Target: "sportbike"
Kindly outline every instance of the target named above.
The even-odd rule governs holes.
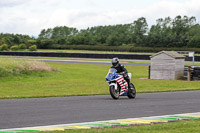
[[[128,96],[130,98],[135,98],[136,96],[136,90],[133,84],[131,83],[130,83],[128,88],[128,84],[127,82],[124,78],[123,75],[121,75],[117,74],[117,70],[113,68],[110,68],[108,73],[106,77],[106,80],[109,86],[110,95],[111,95],[113,99],[118,99],[120,95],[121,96]],[[131,73],[128,73],[129,79],[131,79]]]

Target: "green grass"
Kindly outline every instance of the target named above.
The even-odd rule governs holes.
[[[149,55],[153,54],[155,53],[149,53],[135,52],[123,52],[109,51],[102,51],[88,50],[66,50],[52,49],[39,49],[36,51],[41,52],[60,52],[75,53],[93,53],[108,54],[151,54]]]
[[[55,68],[59,68],[61,72],[43,72],[31,73],[28,75],[20,75],[13,77],[8,77],[0,78],[0,98],[6,98],[29,97],[35,97],[58,96],[62,96],[81,95],[104,94],[106,94],[101,90],[102,88],[102,84],[106,85],[104,77],[108,68],[106,70],[102,69],[101,70],[101,65],[79,65],[75,64],[57,63],[48,63]]]
[[[63,96],[86,95],[92,95],[109,94],[108,86],[105,80],[105,77],[110,66],[111,65],[103,65],[81,64],[57,63],[46,63],[51,67],[59,69],[61,71],[47,72],[35,72],[27,74],[23,74],[15,76],[1,77],[0,80],[0,98],[20,98],[41,97],[48,97]],[[191,82],[180,80],[151,80],[147,79],[148,75],[148,67],[134,66],[126,66],[127,70],[132,73],[133,77],[130,81],[134,83],[138,93],[151,92],[164,92],[169,91],[192,90],[200,90],[200,81],[189,81]]]
[[[79,58],[73,58],[61,57],[63,58],[59,57],[29,57],[25,56],[27,57],[19,56],[0,56],[0,60],[2,57],[3,59],[6,58],[6,59],[10,58],[14,59],[12,58],[17,59],[45,59],[60,60],[70,60],[85,61],[102,61],[111,62],[111,59],[95,59]],[[133,63],[146,64],[150,64],[150,61],[146,60],[147,61],[143,60],[130,60],[120,59],[120,62],[123,63]],[[185,65],[192,65],[192,62],[185,62]],[[195,62],[194,65],[200,65],[200,62]]]
[[[64,50],[58,49],[36,49],[38,50],[33,52],[53,52],[68,53],[92,53],[107,54],[146,54],[150,55],[155,53],[151,53],[149,52],[150,53],[144,52],[123,52],[109,51],[99,51],[95,50],[97,51],[93,50],[71,50],[65,49],[67,50],[63,49]],[[23,50],[22,52],[29,52],[29,49],[25,49],[27,50]]]
[[[193,120],[191,121],[185,121],[173,122],[158,124],[148,125],[142,126],[138,126],[122,127],[112,128],[94,129],[90,129],[78,130],[74,130],[56,131],[52,131],[55,133],[199,133],[200,129],[200,120]],[[46,133],[48,132],[44,132],[42,133]],[[50,130],[49,133],[51,133]]]
[[[20,60],[12,59],[0,58],[0,77],[14,76],[22,74],[27,74],[31,72],[38,71],[53,71],[53,69],[45,64],[46,63],[36,61]]]

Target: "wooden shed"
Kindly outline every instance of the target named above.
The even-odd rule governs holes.
[[[162,51],[160,52],[155,54],[151,56],[150,55],[151,61],[150,78],[151,79],[167,79],[172,80],[183,79],[184,75],[184,65],[185,57],[183,55],[176,53],[178,52],[172,51]]]

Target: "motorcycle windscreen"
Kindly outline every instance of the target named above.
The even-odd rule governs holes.
[[[116,72],[117,72],[117,70],[113,68],[110,68],[108,73],[106,77],[106,81],[111,81],[117,78],[118,78],[118,76]]]

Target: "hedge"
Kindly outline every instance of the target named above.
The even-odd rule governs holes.
[[[53,49],[62,49],[79,50],[87,50],[104,51],[111,51],[128,52],[137,52],[154,53],[159,52],[164,50],[167,51],[194,51],[196,53],[200,53],[200,48],[189,48],[185,47],[179,48],[162,48],[146,47],[142,47],[126,46],[112,46],[96,45],[92,46],[94,45],[55,45],[48,48]]]

